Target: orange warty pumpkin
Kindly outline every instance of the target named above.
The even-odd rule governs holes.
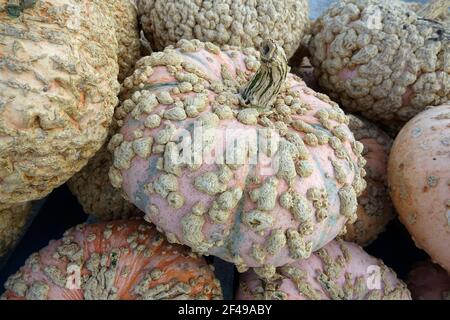
[[[49,245],[37,253],[31,255],[24,266],[14,275],[9,278],[5,285],[6,291],[2,298],[11,299],[47,300],[118,299],[128,300],[133,299],[220,299],[222,295],[220,285],[214,276],[212,269],[205,260],[182,246],[168,244],[162,235],[152,226],[139,219],[133,219],[88,225],[84,224],[68,230],[60,240],[51,241]]]

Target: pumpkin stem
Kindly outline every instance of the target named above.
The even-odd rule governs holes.
[[[31,8],[35,6],[37,0],[8,0],[8,2],[6,6],[6,10],[9,16],[16,18],[20,16],[21,12],[25,9]]]
[[[450,6],[448,0],[431,0],[424,6],[418,11],[418,15],[424,18],[429,19],[435,19],[437,18],[448,11]]]
[[[261,52],[261,65],[250,81],[241,89],[240,98],[241,105],[245,107],[250,107],[266,109],[271,107],[283,84],[287,76],[288,70],[287,58],[282,47],[277,44],[272,40],[267,40],[263,42],[260,52]]]

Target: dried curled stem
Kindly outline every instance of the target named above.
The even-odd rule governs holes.
[[[248,107],[252,107],[262,109],[266,109],[271,107],[276,97],[280,91],[282,85],[287,77],[288,69],[287,59],[283,48],[277,44],[272,40],[266,40],[261,47],[261,66],[248,83],[241,89],[241,105]]]

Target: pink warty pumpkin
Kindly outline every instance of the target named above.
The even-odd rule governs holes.
[[[450,240],[450,105],[443,105],[438,107],[433,107],[419,114],[406,124],[395,139],[390,155],[388,169],[388,179],[391,197],[400,219],[410,233],[416,245],[426,251],[434,261],[450,272],[450,252],[449,248]]]
[[[31,255],[24,266],[14,275],[9,278],[5,285],[6,291],[2,297],[7,299],[50,300],[92,300],[119,299],[124,300],[141,299],[145,300],[174,299],[220,299],[222,295],[220,285],[214,276],[212,269],[204,259],[181,246],[168,244],[162,235],[156,231],[155,227],[140,219],[133,220],[120,220],[90,225],[80,225],[67,231],[62,239],[54,241],[37,253]]]
[[[183,40],[175,47],[170,47],[139,60],[134,75],[125,80],[122,90],[123,103],[115,113],[122,128],[110,141],[108,149],[114,153],[114,161],[109,174],[113,186],[122,188],[126,197],[140,209],[146,212],[146,218],[165,232],[169,241],[188,245],[196,252],[215,255],[235,263],[241,272],[248,267],[264,267],[269,273],[275,267],[306,257],[336,237],[347,221],[354,221],[357,205],[356,198],[365,188],[362,151],[363,145],[356,141],[347,126],[348,119],[340,108],[327,97],[310,90],[301,79],[289,73],[282,47],[269,40],[262,46],[261,63],[255,50],[226,47],[222,51],[211,43]]]
[[[379,260],[370,256],[357,245],[349,242],[339,241],[332,241],[328,245],[314,253],[309,259],[295,262],[277,269],[277,274],[270,279],[259,277],[253,270],[241,275],[240,284],[236,297],[239,300],[366,300],[370,299],[381,300],[389,299],[400,300],[410,300],[410,294],[404,283],[396,278],[396,274]]]

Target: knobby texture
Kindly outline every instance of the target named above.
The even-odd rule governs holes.
[[[357,245],[353,243],[341,241],[332,241],[326,246],[313,254],[310,258],[278,268],[277,273],[270,278],[258,276],[258,272],[250,271],[242,275],[236,299],[241,300],[410,300],[411,296],[403,281],[397,279],[394,271],[384,265],[382,261],[370,256]]]
[[[276,266],[307,257],[339,234],[346,221],[355,221],[357,204],[356,198],[365,189],[363,145],[355,140],[347,126],[348,119],[340,108],[326,96],[310,90],[299,78],[289,74],[272,106],[262,110],[241,105],[241,88],[248,84],[260,66],[258,53],[253,49],[242,50],[235,47],[224,47],[223,51],[211,43],[182,40],[177,45],[143,58],[137,64],[135,73],[124,81],[122,93],[123,102],[114,115],[122,128],[112,138],[107,148],[115,155],[109,174],[113,186],[121,188],[128,199],[146,213],[146,217],[164,231],[169,241],[187,244],[197,252],[215,255],[232,262],[242,271],[249,267],[266,267],[270,271]]]
[[[393,205],[389,195],[387,184],[387,167],[390,150],[393,142],[390,137],[374,124],[360,117],[349,115],[349,127],[356,139],[364,145],[364,149],[362,153],[366,161],[365,169],[367,173],[365,179],[367,183],[367,187],[358,200],[357,218],[355,223],[346,225],[347,231],[344,237],[345,241],[355,242],[362,246],[366,246],[375,240],[380,233],[384,231],[388,223],[395,217]]]
[[[197,39],[207,42],[211,42],[219,46],[227,45],[238,46],[243,48],[252,47],[259,49],[264,40],[271,38],[280,44],[284,49],[288,58],[292,56],[309,28],[308,5],[308,0],[253,0],[249,1],[219,0],[212,1],[206,0],[137,0],[141,24],[154,49],[163,50],[166,46],[175,44],[181,39]]]
[[[133,220],[117,220],[113,222],[88,225],[80,225],[67,231],[61,240],[51,241],[49,245],[40,251],[31,255],[22,268],[8,279],[5,285],[6,291],[1,298],[16,300],[102,300],[111,299],[115,300],[208,299],[221,299],[222,294],[219,282],[215,279],[213,271],[203,258],[191,252],[185,247],[168,244],[162,235],[157,232],[155,227],[140,219]]]
[[[6,206],[0,205],[0,261],[17,243],[17,242],[22,235],[31,215],[31,203],[27,203],[17,204]]]
[[[399,127],[429,105],[441,105],[450,99],[450,38],[448,28],[439,22],[417,15],[413,8],[401,1],[381,0],[351,0],[335,2],[314,24],[310,42],[311,62],[316,68],[319,84],[326,89],[332,98],[339,102],[349,111],[362,113],[369,120],[380,121],[398,131]]]
[[[85,213],[89,214],[101,220],[106,221],[123,218],[128,218],[136,216],[143,216],[142,212],[122,196],[121,192],[112,186],[108,175],[109,169],[112,164],[112,156],[106,147],[102,147],[81,171],[74,175],[67,183],[70,190],[76,197],[78,201],[82,206]]]
[[[0,50],[3,54],[0,60],[0,203],[15,203],[41,198],[81,169],[101,146],[107,135],[114,108],[117,104],[119,64],[124,68],[123,78],[138,55],[137,49],[138,39],[131,40],[138,32],[133,28],[137,25],[135,7],[127,0],[106,1],[44,0],[38,1],[31,8],[23,8],[18,17],[11,16],[6,8],[8,1],[0,0]]]

